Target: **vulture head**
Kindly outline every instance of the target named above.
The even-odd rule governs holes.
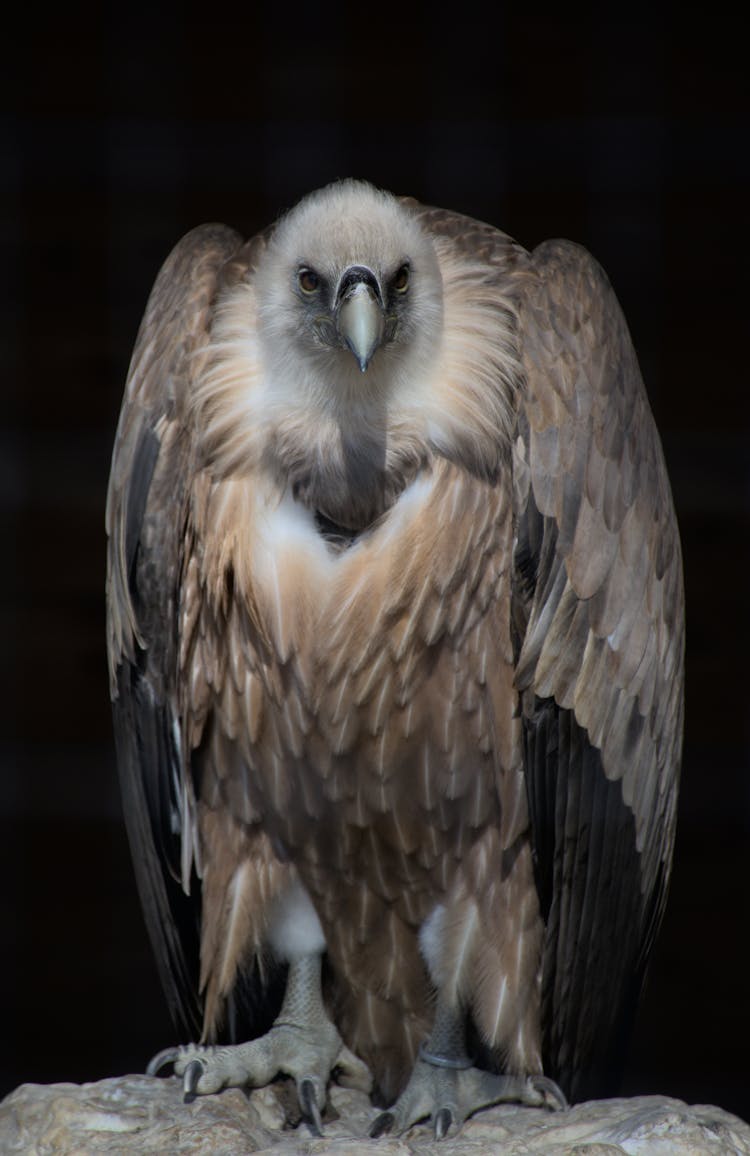
[[[259,306],[259,334],[267,364],[282,357],[284,365],[273,365],[273,376],[292,374],[311,389],[327,392],[333,405],[396,393],[400,382],[414,381],[415,369],[422,374],[437,351],[442,327],[442,279],[434,246],[411,210],[393,197],[359,181],[343,181],[308,196],[279,223],[258,267],[256,281]]]
[[[517,371],[507,315],[488,283],[485,264],[456,260],[445,240],[429,228],[422,209],[362,182],[347,180],[316,191],[293,208],[254,251],[252,269],[226,290],[215,310],[205,364],[193,395],[200,453],[215,478],[259,469],[279,492],[287,493],[336,534],[351,538],[370,528],[437,455],[458,462],[481,477],[493,477],[509,439]],[[485,356],[476,356],[475,335],[484,337]]]

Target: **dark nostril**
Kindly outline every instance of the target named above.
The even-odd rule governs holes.
[[[339,300],[343,299],[356,284],[363,284],[370,288],[380,301],[381,295],[378,280],[373,271],[364,266],[355,265],[347,269],[343,274],[339,283],[337,295]]]

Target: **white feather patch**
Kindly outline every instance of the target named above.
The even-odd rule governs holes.
[[[299,881],[295,880],[293,884],[275,900],[270,914],[268,933],[268,941],[274,953],[278,958],[291,962],[309,955],[322,954],[326,946],[324,934],[318,916],[307,892]]]
[[[440,966],[441,962],[444,933],[444,926],[446,910],[444,906],[439,904],[432,911],[422,925],[419,932],[419,943],[420,949],[434,983],[438,985],[441,972]]]

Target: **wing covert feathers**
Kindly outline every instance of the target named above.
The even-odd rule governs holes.
[[[594,746],[601,750],[605,775],[622,781],[623,798],[635,813],[637,839],[646,878],[653,878],[671,851],[672,822],[682,739],[683,591],[679,536],[662,451],[624,318],[604,274],[584,250],[566,242],[548,242],[533,254],[534,279],[519,311],[527,390],[517,446],[517,472],[526,477],[526,503],[533,502],[555,544],[544,591],[538,587],[531,601],[517,668],[517,687],[572,711]]]
[[[644,973],[646,959],[663,911],[672,853],[682,736],[684,611],[679,535],[661,448],[624,318],[605,275],[586,252],[567,242],[547,242],[532,254],[529,282],[519,302],[519,333],[527,384],[515,448],[516,560],[513,623],[518,655],[516,677],[524,718],[527,780],[540,898],[547,923],[543,999],[546,1062],[576,1099],[613,1089]]]
[[[126,819],[141,900],[163,983],[175,1019],[191,1036],[200,1030],[197,961],[200,910],[197,895],[188,896],[194,854],[199,850],[194,799],[187,752],[178,723],[180,715],[177,661],[177,625],[190,471],[190,440],[185,424],[188,396],[200,350],[206,341],[220,268],[239,247],[239,237],[226,227],[216,225],[193,230],[175,248],[156,278],[134,349],[115,440],[106,509],[108,646],[118,764]]]

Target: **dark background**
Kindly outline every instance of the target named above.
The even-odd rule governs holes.
[[[747,954],[750,814],[747,685],[750,452],[747,379],[748,161],[745,37],[719,11],[613,6],[610,14],[497,5],[490,15],[463,3],[450,14],[371,2],[354,8],[246,7],[242,23],[217,5],[192,16],[182,4],[63,7],[30,17],[26,30],[5,38],[5,67],[15,67],[12,95],[0,117],[2,396],[0,447],[1,580],[0,871],[1,1093],[24,1081],[90,1080],[142,1068],[150,1054],[172,1040],[139,911],[121,819],[113,759],[104,646],[104,503],[109,457],[129,356],[152,280],[174,242],[195,223],[222,219],[250,235],[312,188],[349,174],[498,224],[528,247],[560,234],[581,241],[604,263],[627,314],[664,442],[683,537],[688,605],[687,723],[681,812],[671,898],[638,1027],[625,1090],[667,1092],[691,1102],[715,1102],[750,1119],[750,972]]]

